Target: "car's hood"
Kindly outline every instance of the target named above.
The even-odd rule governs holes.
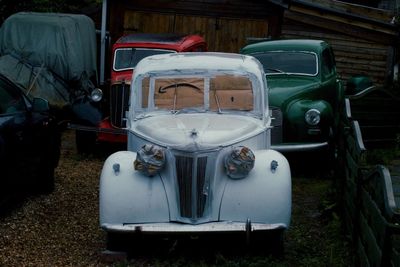
[[[290,102],[294,98],[298,99],[302,98],[302,95],[309,94],[314,90],[315,90],[319,87],[319,83],[312,77],[308,77],[277,75],[271,75],[267,77],[267,81],[269,89],[269,106],[282,107],[286,103]]]
[[[220,146],[224,146],[236,143],[262,132],[264,128],[262,121],[252,117],[236,115],[196,113],[196,114],[160,115],[139,120],[133,125],[132,130],[137,134],[151,141],[161,145],[186,150],[194,150],[214,148]]]

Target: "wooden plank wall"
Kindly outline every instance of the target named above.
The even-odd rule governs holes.
[[[201,35],[206,39],[210,51],[235,52],[239,52],[240,48],[246,45],[246,38],[259,38],[276,37],[280,35],[281,22],[284,9],[282,5],[272,3],[268,1],[250,0],[246,1],[242,0],[234,0],[230,1],[222,0],[179,0],[175,1],[163,0],[138,0],[134,1],[128,0],[120,0],[118,1],[110,1],[109,28],[111,36],[113,42],[123,34],[139,32],[154,33],[173,32],[187,34],[197,34]]]
[[[264,19],[253,19],[239,18],[219,17],[197,16],[192,16],[180,14],[144,12],[131,10],[127,10],[124,15],[123,34],[134,33],[167,33],[196,34],[203,36],[207,42],[209,51],[234,52],[239,52],[240,48],[246,45],[246,39],[249,37],[266,38],[269,34],[268,29],[268,20]]]
[[[395,197],[400,188],[400,184],[394,182],[388,169],[381,165],[372,165],[367,159],[372,150],[364,148],[364,141],[362,130],[362,125],[356,120],[360,110],[361,106],[353,105],[354,99],[346,98],[344,110],[341,115],[341,126],[339,130],[338,145],[338,166],[336,176],[336,180],[339,204],[342,209],[343,222],[355,252],[355,266],[399,266],[400,232],[399,222],[400,218],[398,203],[394,202]],[[385,109],[384,105],[378,106]]]
[[[400,97],[394,94],[391,91],[378,87],[367,89],[355,95],[349,95],[348,98],[350,103],[352,119],[358,121],[361,131],[362,131],[363,141],[367,149],[380,149],[397,147],[398,141],[398,136],[400,133],[400,111],[399,107],[400,103]]]
[[[350,77],[358,75],[365,75],[371,77],[375,85],[381,86],[385,84],[387,73],[388,60],[391,55],[391,46],[384,44],[363,39],[342,33],[344,32],[329,30],[316,26],[303,23],[291,18],[290,11],[285,17],[281,37],[284,39],[321,39],[327,41],[332,45],[336,59],[337,65],[337,70],[342,79],[345,83]]]

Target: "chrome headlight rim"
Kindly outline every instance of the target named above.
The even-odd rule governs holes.
[[[102,100],[103,94],[102,90],[98,88],[96,88],[91,91],[90,97],[93,102],[98,102]]]
[[[311,126],[315,126],[319,124],[321,120],[321,112],[318,110],[314,108],[312,108],[307,111],[304,116],[305,120],[306,123]]]

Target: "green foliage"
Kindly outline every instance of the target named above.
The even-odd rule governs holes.
[[[379,149],[369,150],[366,155],[366,162],[368,165],[372,165],[381,164],[386,165],[390,163],[393,159],[398,158],[400,157],[400,149],[398,143],[397,146],[391,149]]]

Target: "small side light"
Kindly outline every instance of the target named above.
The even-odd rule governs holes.
[[[272,160],[270,166],[272,174],[273,173],[275,173],[278,166],[278,162],[274,160]]]
[[[114,163],[113,166],[113,168],[115,175],[118,175],[120,171],[120,164],[118,163]]]

